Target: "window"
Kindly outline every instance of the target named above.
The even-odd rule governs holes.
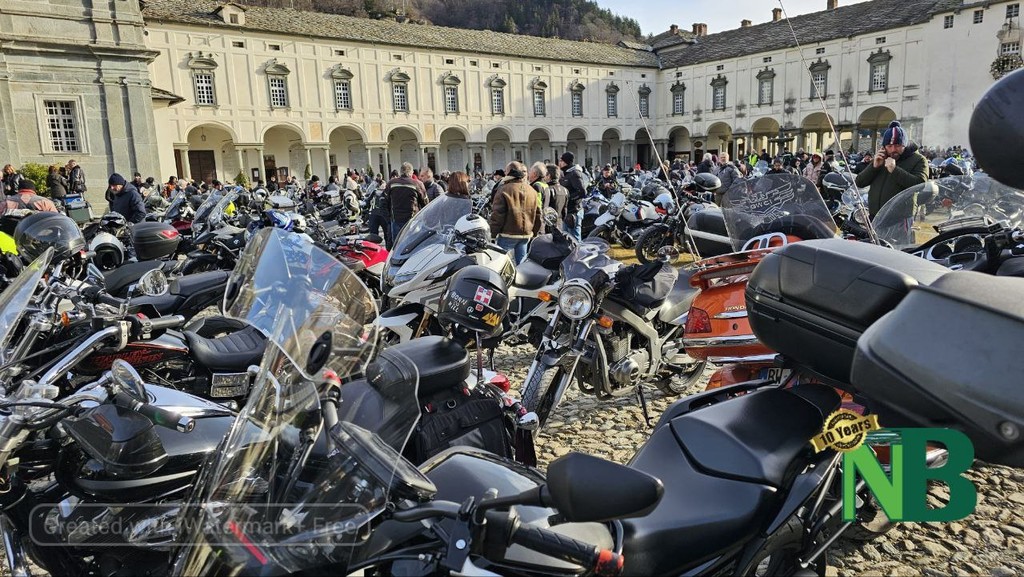
[[[288,107],[288,97],[287,92],[286,77],[276,76],[269,77],[270,101],[272,108],[281,108]]]
[[[816,52],[814,53],[817,55],[821,55],[825,53],[825,48],[823,47],[818,47],[820,48],[816,48]]]
[[[978,24],[983,22],[984,12],[983,10],[975,10],[973,13],[973,23]]]
[[[945,15],[943,22],[943,29],[949,29],[953,27],[954,19],[954,15]]]
[[[478,61],[476,60],[470,60],[469,63],[472,66],[478,66]]]
[[[1006,7],[1006,17],[1007,19],[1019,17],[1019,4],[1011,4]]]
[[[772,57],[770,56],[763,58],[763,63],[771,63],[772,61]]]
[[[504,89],[506,86],[506,82],[500,78],[495,77],[489,84],[491,92],[491,107],[492,115],[505,115],[504,96]]]
[[[351,86],[349,80],[335,80],[334,84],[335,92],[335,102],[337,110],[352,110]]]
[[[496,68],[494,69],[500,68],[500,63],[492,63],[492,68]]]
[[[889,63],[892,57],[889,52],[880,49],[876,52],[871,54],[868,59],[870,67],[869,88],[869,92],[884,92],[888,90],[888,81]]]
[[[396,112],[409,112],[407,93],[407,85],[404,83],[393,83],[393,107]]]
[[[828,72],[831,66],[827,60],[819,59],[810,65],[809,70],[811,78],[811,83],[809,96],[811,99],[826,98],[828,94],[828,88],[827,84]]]
[[[726,110],[726,90],[727,80],[723,75],[719,75],[711,81],[712,91],[712,111]]]
[[[450,59],[446,58],[444,61],[446,65],[453,65],[454,63],[454,59]]]
[[[536,64],[533,68],[534,71],[542,71],[542,66],[536,66]]]
[[[459,114],[458,95],[458,87],[455,85],[445,85],[444,89],[445,114]]]
[[[649,96],[652,90],[644,84],[638,91],[638,104],[641,117],[646,118],[650,117],[649,107],[650,108]]]
[[[204,54],[200,52],[190,53],[186,64],[191,71],[193,80],[194,100],[197,105],[210,106],[216,105],[216,99],[214,75],[218,65],[211,54]]]
[[[584,87],[576,81],[571,88],[571,112],[573,117],[583,117],[583,93]]]
[[[46,100],[44,104],[49,140],[52,152],[81,152],[78,132],[75,105],[74,101],[54,101]]]
[[[720,71],[724,70],[724,65],[717,65],[716,67],[716,71]]]
[[[1000,56],[1019,55],[1021,52],[1021,45],[1020,41],[1010,42],[1002,43],[1000,47]]]
[[[609,84],[606,90],[606,99],[607,117],[612,118],[617,117],[617,95],[619,88],[614,82]]]
[[[875,39],[876,45],[886,44],[886,37],[879,37]]]
[[[280,51],[281,49],[281,45],[277,44],[269,44],[268,46],[268,50],[273,51]]]
[[[759,82],[758,105],[771,105],[773,101],[773,79],[761,79]]]
[[[241,41],[232,41],[232,46],[235,48],[243,48],[245,47],[245,43]]]
[[[344,56],[346,55],[346,51],[345,50],[335,49],[334,51],[334,55],[337,56]]]
[[[229,23],[234,24],[239,24],[239,19],[238,14],[230,14],[229,17]]]
[[[533,91],[533,105],[534,115],[538,117],[542,117],[546,115],[546,109],[545,92],[544,90],[535,88]]]
[[[581,69],[575,68],[573,70],[573,74],[579,74],[581,73]]]
[[[214,88],[214,80],[212,72],[195,72],[193,75],[195,98],[196,105],[215,105],[216,103]]]
[[[685,85],[681,82],[677,81],[671,88],[670,90],[672,94],[672,115],[681,115],[685,114],[684,98],[685,90]]]
[[[676,78],[681,78],[682,76],[682,72],[676,72]]]
[[[394,61],[401,61],[403,60],[403,56],[399,54],[393,54],[392,58],[393,58]]]

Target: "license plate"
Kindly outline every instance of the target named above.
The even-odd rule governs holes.
[[[780,367],[771,367],[760,370],[760,379],[765,380],[763,379],[769,380],[774,382],[778,382],[782,380],[784,373],[784,369]]]
[[[248,395],[249,383],[249,377],[248,373],[230,373],[226,374],[216,374],[212,376],[210,391],[210,397],[215,398],[225,398],[242,397]]]

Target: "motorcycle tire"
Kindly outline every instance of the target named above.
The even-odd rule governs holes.
[[[658,259],[658,252],[661,248],[672,244],[672,237],[663,226],[652,226],[640,234],[636,241],[635,253],[640,263],[645,264],[652,262]]]
[[[598,226],[590,231],[586,238],[600,238],[608,241],[608,228],[604,226]]]
[[[762,548],[754,554],[751,564],[751,570],[745,573],[748,577],[779,575],[793,575],[800,567],[800,555],[801,551],[803,527],[798,518],[792,516],[787,523],[770,535]],[[733,571],[739,571],[740,567],[736,567]]]
[[[521,403],[526,410],[535,412],[539,420],[538,430],[544,427],[552,410],[551,401],[549,393],[559,380],[565,377],[565,369],[559,365],[549,365],[538,361],[537,370],[532,373],[529,380],[524,383],[521,393],[522,398]]]
[[[680,374],[658,379],[655,382],[657,387],[666,394],[674,396],[684,394],[702,378],[707,365],[707,361],[701,361],[693,364]]]

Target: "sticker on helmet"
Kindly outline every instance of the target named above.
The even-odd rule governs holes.
[[[483,287],[478,287],[475,292],[474,301],[485,305],[489,305],[494,292],[493,290],[487,289]]]
[[[496,326],[500,322],[500,318],[498,314],[493,312],[490,312],[483,316],[482,321],[489,326]]]

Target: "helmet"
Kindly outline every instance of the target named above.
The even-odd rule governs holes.
[[[293,219],[288,215],[290,214],[277,210],[268,210],[264,212],[263,225],[278,228],[287,231],[291,231],[293,226]]]
[[[58,262],[84,250],[87,245],[83,234],[75,221],[62,214],[50,212],[39,212],[26,217],[19,222],[14,231],[14,239],[18,248],[19,255],[27,262],[32,262],[48,248],[54,248],[53,262]]]
[[[304,233],[306,229],[307,224],[306,220],[304,216],[298,213],[289,213],[288,215],[292,220],[292,226],[291,231],[298,233]]]
[[[848,189],[852,184],[849,178],[841,173],[832,171],[828,173],[823,177],[822,184],[823,188],[840,194]]]
[[[120,266],[125,261],[125,252],[123,246],[118,239],[109,233],[104,232],[97,235],[92,241],[89,246],[90,250],[94,253],[92,260],[101,270],[112,270]]]
[[[693,184],[696,189],[701,192],[713,192],[722,187],[721,180],[716,176],[710,173],[699,173],[694,177]]]
[[[456,325],[464,329],[477,333],[482,337],[492,337],[502,332],[502,321],[508,312],[509,298],[506,284],[498,272],[480,265],[470,265],[459,270],[448,279],[440,301],[438,319],[443,326]]]
[[[110,212],[102,216],[100,220],[101,224],[105,227],[115,229],[124,229],[127,225],[127,219],[122,214],[115,212]]]
[[[491,233],[489,225],[486,219],[477,214],[470,214],[461,217],[454,225],[454,231],[465,237],[473,238],[484,243],[489,242],[491,237]]]
[[[654,199],[653,204],[659,212],[663,211],[667,214],[671,214],[675,209],[675,201],[671,193],[665,191],[660,194]]]
[[[646,184],[641,190],[641,197],[645,200],[649,200],[654,198],[666,190],[661,181],[654,181]]]
[[[962,176],[966,174],[960,163],[954,158],[947,158],[940,166],[940,177],[955,176]]]

